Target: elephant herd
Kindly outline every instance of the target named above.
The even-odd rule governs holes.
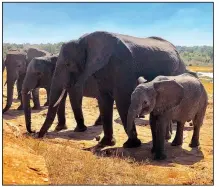
[[[11,52],[7,54],[5,64],[7,71],[7,103],[2,113],[7,111],[12,104],[13,96],[13,86],[17,80],[18,95],[21,101],[21,104],[18,109],[24,109],[26,128],[29,133],[33,132],[31,126],[31,116],[30,99],[32,94],[34,105],[33,109],[40,109],[39,94],[39,88],[45,88],[47,92],[47,102],[43,105],[48,106],[46,118],[37,136],[43,137],[52,124],[57,112],[58,120],[58,124],[56,130],[66,129],[65,108],[66,96],[69,95],[70,102],[77,124],[75,131],[81,132],[86,130],[82,109],[82,100],[83,96],[97,98],[100,113],[94,125],[103,125],[104,136],[99,143],[101,146],[111,146],[115,145],[115,139],[113,135],[113,128],[112,121],[114,100],[126,133],[129,139],[122,145],[126,148],[139,147],[141,143],[137,136],[136,128],[134,124],[134,118],[143,114],[150,114],[150,123],[152,132],[153,144],[152,152],[155,152],[155,159],[164,159],[164,138],[168,136],[171,129],[171,123],[177,121],[177,131],[176,136],[172,145],[182,145],[182,134],[184,123],[189,120],[193,120],[194,132],[191,145],[194,147],[199,145],[199,133],[207,105],[207,94],[194,72],[187,70],[174,45],[164,39],[157,37],[140,38],[108,32],[98,31],[92,33],[83,35],[79,39],[70,41],[63,44],[58,55],[53,55],[41,50],[31,48],[24,52]],[[187,99],[187,93],[190,99]]]

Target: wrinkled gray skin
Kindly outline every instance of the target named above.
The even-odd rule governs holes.
[[[27,131],[31,133],[32,132],[31,127],[31,120],[30,99],[30,94],[28,94],[30,90],[37,88],[45,88],[47,92],[47,102],[43,105],[46,106],[49,104],[49,99],[50,89],[52,81],[52,77],[55,69],[56,63],[58,57],[54,55],[55,56],[51,56],[39,57],[33,59],[28,66],[25,78],[23,83],[22,90],[22,98],[23,98],[25,118]],[[98,91],[97,84],[93,77],[90,77],[85,83],[83,95],[87,97],[98,98]],[[58,116],[58,124],[56,128],[57,132],[59,130],[66,129],[65,109],[65,105],[67,93],[65,96],[62,100],[59,106],[57,114]],[[73,111],[78,108],[82,107],[80,99],[82,98],[77,98],[77,95],[75,95],[71,94],[72,98],[70,98],[70,99],[75,102],[72,102],[72,107]],[[100,125],[101,121],[100,115],[99,118],[96,120],[95,125]],[[87,129],[85,125],[85,128],[83,129],[76,127],[75,131],[79,131],[77,130],[83,131]],[[76,92],[77,91],[73,90],[72,92]],[[72,89],[74,89],[75,88],[73,86]],[[77,117],[77,115],[74,116]]]
[[[62,45],[58,59],[51,87],[50,101],[46,119],[37,137],[43,137],[53,122],[57,111],[58,105],[55,105],[60,96],[64,95],[67,89],[72,86],[75,86],[78,94],[82,96],[84,82],[92,75],[94,76],[97,82],[100,93],[99,103],[101,116],[103,124],[104,136],[100,143],[102,145],[115,145],[115,140],[113,136],[112,118],[113,114],[113,102],[116,101],[116,105],[123,124],[126,131],[128,110],[130,103],[131,94],[135,87],[138,77],[142,76],[150,81],[159,75],[177,75],[186,72],[186,69],[184,64],[180,58],[175,46],[163,39],[155,37],[143,38],[138,38],[130,36],[104,32],[94,32],[83,36],[77,40],[70,41]],[[136,129],[132,128],[132,139],[129,139],[124,145],[124,147],[137,147],[141,145],[140,141],[137,137]],[[83,116],[80,110],[78,110],[78,116],[83,122]],[[72,73],[74,74],[74,79],[69,79]]]
[[[15,82],[16,80],[17,82],[18,98],[21,99],[21,92],[23,82],[26,72],[27,67],[31,60],[35,57],[44,56],[50,53],[47,52],[42,50],[41,50],[33,48],[28,48],[27,53],[20,51],[13,51],[9,52],[6,56],[5,64],[7,71],[7,102],[5,108],[3,109],[3,113],[4,113],[11,107],[13,98],[13,90]],[[39,91],[40,90],[36,89],[32,91],[34,106],[33,110],[34,109],[40,109],[39,100]],[[21,100],[21,104],[18,108],[18,110],[22,110],[23,108],[22,104],[22,100]]]
[[[2,72],[4,72],[5,66],[5,62],[3,58],[2,60]]]
[[[165,159],[166,157],[164,150],[164,138],[166,129],[168,124],[172,121],[177,122],[177,128],[176,135],[172,143],[173,146],[177,146],[183,144],[183,128],[186,121],[192,120],[194,128],[192,139],[189,147],[197,147],[199,144],[199,134],[201,125],[202,125],[207,105],[207,94],[202,84],[198,79],[191,75],[187,73],[177,76],[160,76],[156,77],[153,81],[147,83],[139,84],[134,91],[131,96],[131,102],[128,113],[127,119],[128,123],[127,130],[129,138],[132,138],[133,134],[132,133],[134,116],[143,110],[145,114],[150,114],[150,122],[153,140],[153,145],[152,152],[155,152],[155,159]]]
[[[172,131],[172,120],[167,126],[165,135],[165,139],[167,140],[171,139]],[[137,85],[139,85],[147,82],[148,81],[143,78],[145,77],[139,77],[137,81]],[[138,115],[137,113],[137,116],[142,117],[143,117],[147,114],[147,110],[146,112],[143,108]]]

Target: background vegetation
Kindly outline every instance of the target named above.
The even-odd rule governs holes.
[[[193,66],[212,66],[213,64],[213,47],[209,46],[194,46],[190,47],[184,46],[176,46],[178,51],[179,51],[180,55],[186,64],[186,65]],[[52,44],[51,43],[43,44],[28,44],[30,43],[22,44],[18,44],[4,43],[3,46],[3,55],[5,59],[5,57],[9,50],[24,49],[30,47],[36,47],[40,49],[42,49],[54,54],[59,53],[59,51],[63,42],[58,42],[60,43],[56,43]]]

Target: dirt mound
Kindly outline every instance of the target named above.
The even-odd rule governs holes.
[[[48,174],[48,170],[47,170],[44,158],[42,156],[38,155],[31,149],[26,146],[22,140],[22,138],[20,134],[17,133],[20,132],[20,131],[18,127],[6,124],[4,129],[3,136],[3,172],[3,184],[6,185],[13,185],[17,184],[22,185],[22,184],[29,185],[39,184],[44,185],[49,183]]]

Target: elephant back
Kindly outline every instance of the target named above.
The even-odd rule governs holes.
[[[27,61],[29,62],[35,57],[50,56],[50,53],[46,51],[35,48],[32,48],[32,47],[28,49],[27,52]]]

